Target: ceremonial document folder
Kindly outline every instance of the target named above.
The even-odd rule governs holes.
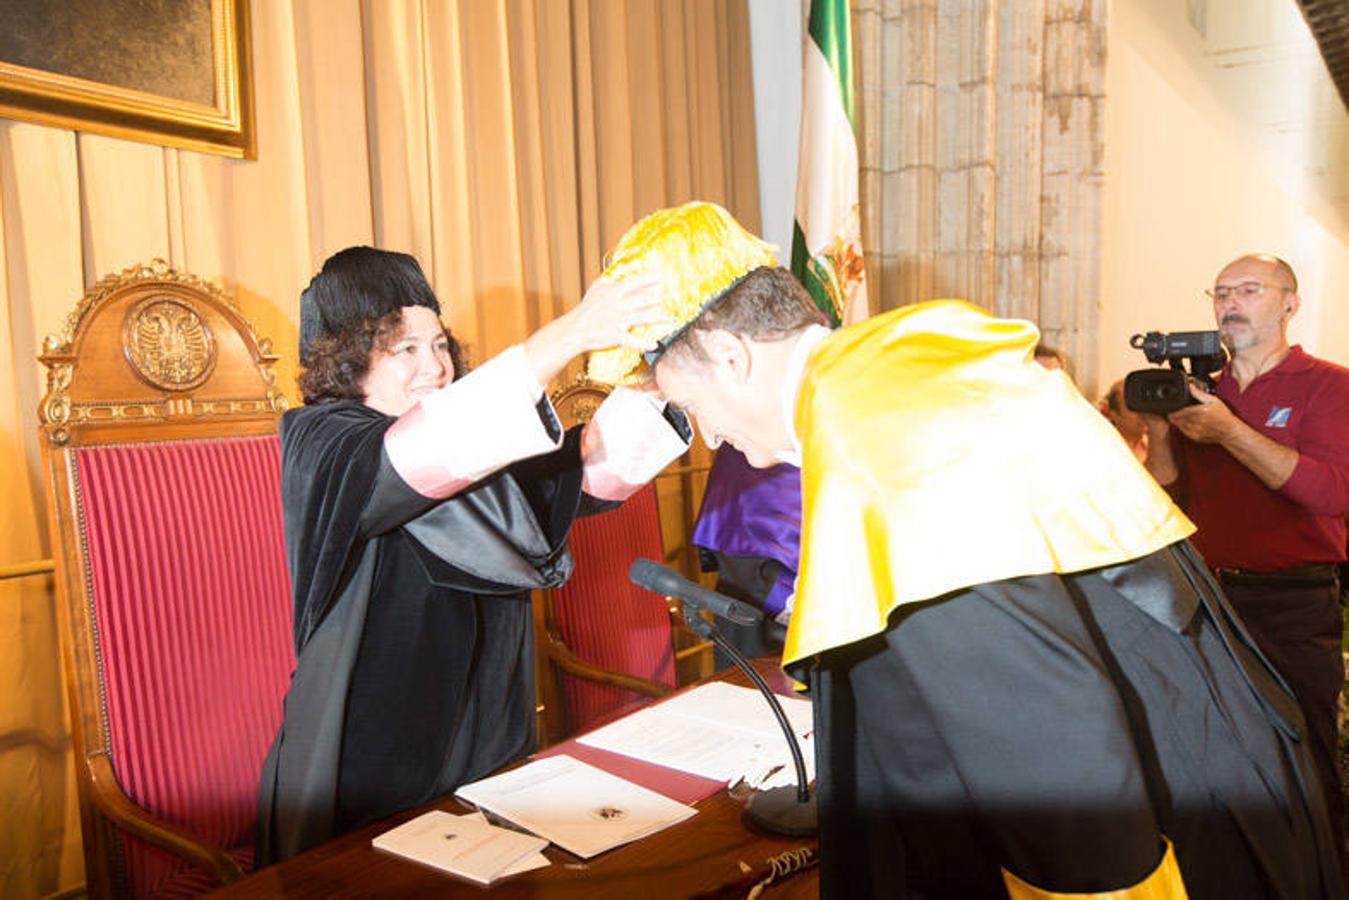
[[[650,835],[696,814],[695,809],[567,756],[561,755],[540,759],[504,773],[461,787],[455,795],[491,814],[523,828],[585,859],[612,848]]]
[[[581,744],[731,784],[744,780],[749,786],[761,789],[795,784],[795,773],[786,739],[769,706],[757,690],[714,681],[652,705],[576,739]],[[809,781],[814,779],[813,724],[810,701],[780,695],[778,699],[801,747]]]

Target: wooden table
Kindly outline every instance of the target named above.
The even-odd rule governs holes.
[[[476,897],[488,893],[499,898],[618,898],[642,900],[692,897],[745,879],[743,865],[765,871],[767,859],[785,851],[816,846],[815,839],[789,838],[757,832],[743,816],[744,797],[724,789],[696,804],[699,814],[655,835],[584,860],[552,845],[544,852],[553,865],[502,880],[486,888],[372,849],[371,838],[431,808],[464,813],[470,808],[451,798],[396,816],[341,837],[280,864],[258,871],[212,895],[231,898]],[[818,869],[812,868],[765,889],[764,900],[818,897]],[[784,681],[779,669],[756,661],[758,667],[777,689]],[[712,677],[743,685],[750,683],[740,672],[733,670]],[[743,897],[748,888],[718,896]]]

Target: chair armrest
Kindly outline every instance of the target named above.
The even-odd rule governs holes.
[[[92,798],[99,811],[116,826],[169,852],[184,859],[212,876],[221,884],[227,884],[242,878],[244,873],[240,865],[222,849],[203,842],[169,823],[152,815],[134,803],[124,792],[118,783],[106,750],[89,754],[86,760]]]
[[[620,688],[632,690],[654,698],[663,697],[673,692],[672,688],[662,683],[623,673],[598,667],[579,658],[550,630],[545,629],[544,649],[551,662],[569,674],[579,677]]]

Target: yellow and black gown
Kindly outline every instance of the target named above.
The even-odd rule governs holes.
[[[815,706],[823,897],[943,898],[1097,896],[1116,898],[1340,898],[1338,863],[1296,704],[1249,638],[1186,539],[1194,528],[1062,373],[1045,371],[1031,361],[1037,334],[1029,323],[997,319],[966,303],[941,301],[897,310],[837,332],[812,351],[798,396],[795,420],[803,447],[801,568],[783,664],[811,688]]]

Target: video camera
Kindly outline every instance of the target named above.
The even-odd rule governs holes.
[[[1132,335],[1129,346],[1143,351],[1148,361],[1154,364],[1167,362],[1171,368],[1139,370],[1127,374],[1124,386],[1124,401],[1127,408],[1136,412],[1165,415],[1198,402],[1188,392],[1188,384],[1192,379],[1211,393],[1216,389],[1210,373],[1220,370],[1227,358],[1217,331],[1163,333],[1157,332]],[[1190,364],[1188,376],[1182,362],[1188,359]]]

